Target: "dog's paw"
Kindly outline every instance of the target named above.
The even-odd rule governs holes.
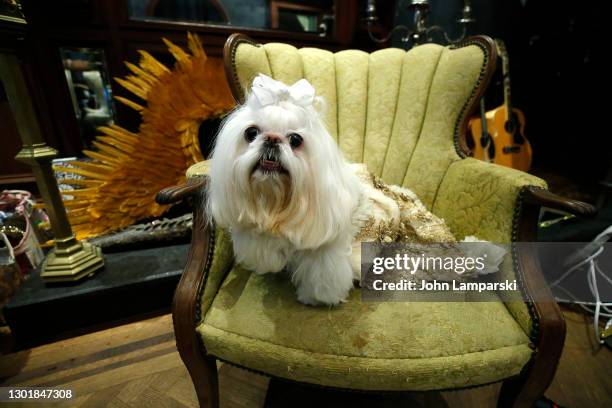
[[[328,290],[323,291],[319,290],[320,291],[311,290],[314,288],[305,288],[303,285],[297,288],[297,298],[299,302],[307,305],[316,306],[324,305],[331,306],[336,306],[342,303],[346,302],[350,289],[340,289],[332,291]]]
[[[317,306],[321,305],[321,303],[317,301],[314,297],[298,293],[297,294],[297,299],[300,303],[311,306]]]
[[[346,300],[353,285],[353,271],[349,260],[350,248],[341,243],[336,245],[331,245],[314,250],[300,253],[295,257],[292,266],[292,281],[296,287],[298,300],[304,304],[315,305],[337,305]]]

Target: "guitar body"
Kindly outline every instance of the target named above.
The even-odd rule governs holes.
[[[527,172],[531,166],[532,156],[532,149],[530,143],[524,136],[525,120],[525,115],[518,109],[512,108],[512,116],[509,116],[506,105],[502,105],[487,113],[488,130],[491,135],[495,145],[495,157],[493,161],[498,164]]]
[[[481,111],[480,118],[473,118],[467,123],[474,141],[473,156],[476,158],[527,172],[531,166],[532,156],[532,147],[524,135],[525,119],[523,112],[512,107],[511,102],[509,59],[505,44],[497,38],[495,41],[499,55],[502,59],[502,65],[504,96],[504,102],[501,106],[486,112],[484,99],[481,99]]]
[[[480,160],[490,162],[524,171],[528,171],[530,167],[532,159],[532,149],[530,144],[524,136],[525,118],[523,112],[517,109],[513,109],[514,117],[510,127],[514,126],[514,128],[507,129],[507,110],[504,104],[486,113],[485,116],[487,133],[489,140],[483,139],[482,119],[478,117],[472,118],[468,123],[468,127],[472,136],[473,140],[472,156]]]

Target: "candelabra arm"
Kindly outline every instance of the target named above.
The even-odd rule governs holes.
[[[451,39],[442,27],[437,25],[431,27],[427,27],[427,18],[430,6],[428,0],[412,0],[408,2],[408,11],[414,11],[413,22],[414,30],[404,25],[398,25],[391,30],[388,35],[382,38],[376,38],[372,32],[371,28],[373,23],[379,20],[376,14],[376,4],[375,0],[368,0],[366,7],[366,16],[364,20],[367,22],[367,28],[368,34],[371,40],[379,44],[386,43],[396,31],[402,30],[406,32],[406,36],[402,37],[401,41],[405,43],[411,42],[415,45],[421,44],[427,41],[431,41],[430,33],[440,32],[443,36],[447,44],[455,44],[463,40],[467,33],[467,25],[476,22],[472,16],[471,1],[465,0],[462,12],[462,16],[458,21],[462,26],[462,31],[460,35],[457,39]]]
[[[426,32],[429,37],[430,32],[431,33],[436,32],[440,32],[443,36],[447,44],[456,44],[463,40],[465,38],[467,31],[466,25],[462,25],[462,31],[460,35],[460,36],[455,39],[450,38],[442,27],[438,25],[434,26],[432,26],[428,28],[427,28]],[[432,38],[428,38],[429,41]]]
[[[381,44],[385,43],[390,40],[394,33],[401,31],[405,31],[406,35],[402,38],[402,42],[407,42],[414,32],[404,25],[399,25],[393,28],[387,35],[382,38],[376,38],[372,32],[370,24],[368,24],[367,31],[369,36],[371,40],[377,43]]]

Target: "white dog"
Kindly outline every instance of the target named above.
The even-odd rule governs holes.
[[[307,304],[336,304],[345,300],[355,280],[360,276],[359,241],[412,239],[424,242],[455,241],[442,220],[427,211],[410,190],[385,185],[367,173],[363,166],[349,164],[324,126],[317,109],[322,103],[308,81],[300,80],[291,87],[260,74],[255,79],[245,104],[237,108],[226,118],[218,135],[211,162],[206,214],[220,226],[230,229],[236,261],[258,274],[275,273],[287,268],[296,287],[298,300]]]

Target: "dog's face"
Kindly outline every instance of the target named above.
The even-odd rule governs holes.
[[[307,171],[307,157],[315,147],[313,143],[315,130],[311,128],[307,110],[287,103],[268,106],[257,109],[247,107],[229,120],[238,122],[236,146],[238,165],[250,168],[250,177],[254,182],[286,178],[288,183],[301,172]]]
[[[278,98],[264,106],[253,92],[244,104],[227,117],[217,137],[211,164],[211,182],[209,188],[209,212],[218,224],[235,228],[246,228],[290,237],[303,243],[304,239],[314,240],[327,237],[338,224],[332,218],[345,218],[346,214],[337,214],[343,204],[351,200],[349,196],[339,197],[345,189],[345,163],[334,141],[326,130],[313,104],[300,105],[289,98]]]

